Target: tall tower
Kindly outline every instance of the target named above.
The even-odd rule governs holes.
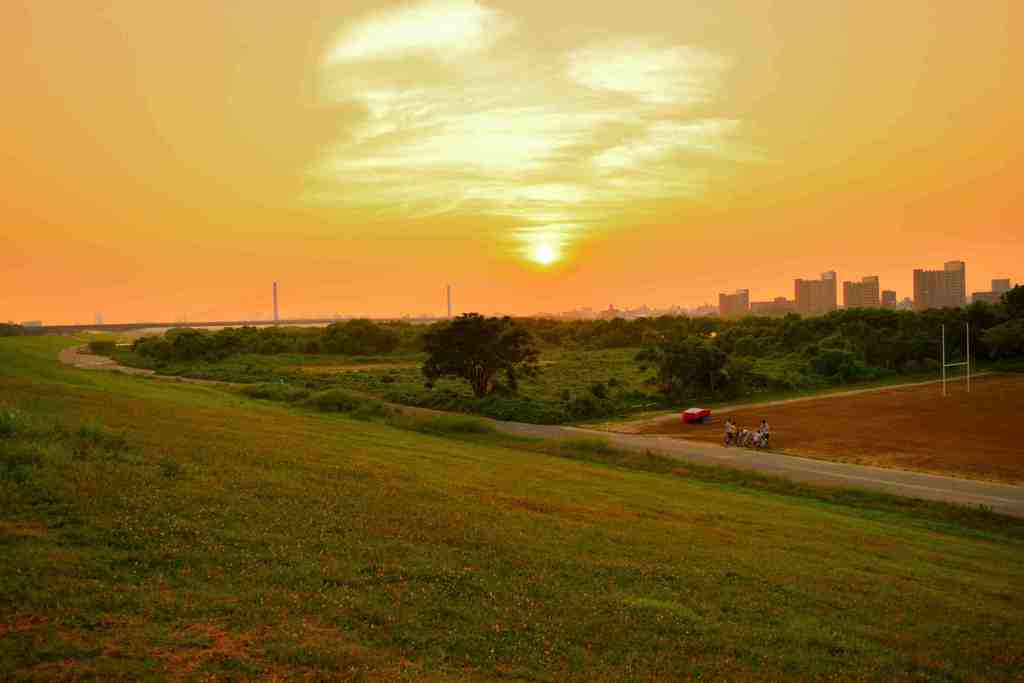
[[[447,318],[451,320],[452,314],[452,287],[449,283],[447,286]]]
[[[273,284],[273,320],[275,324],[279,322],[278,293],[278,288],[276,280]]]

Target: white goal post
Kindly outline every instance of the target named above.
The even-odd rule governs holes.
[[[966,343],[965,356],[966,361],[947,363],[946,359],[945,324],[942,325],[942,395],[947,397],[947,368],[953,367],[966,366],[966,380],[967,392],[970,393],[971,387],[970,338],[970,327],[969,323],[965,323],[965,339]]]

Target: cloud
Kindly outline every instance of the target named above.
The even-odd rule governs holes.
[[[334,103],[359,104],[366,114],[325,152],[324,159],[312,172],[306,196],[312,203],[359,207],[381,216],[421,218],[447,213],[467,217],[488,217],[504,227],[518,254],[561,253],[601,223],[628,214],[641,201],[679,197],[700,198],[714,175],[702,166],[701,157],[732,160],[744,158],[734,150],[741,122],[730,117],[685,116],[683,105],[712,102],[728,60],[701,48],[686,45],[662,46],[654,39],[633,38],[560,52],[527,52],[495,41],[515,24],[511,18],[471,0],[432,0],[369,17],[348,27],[323,60],[324,94]],[[393,58],[422,54],[440,59],[394,62]]]
[[[679,151],[699,151],[714,153],[723,148],[724,136],[738,127],[738,121],[725,119],[706,119],[692,122],[660,121],[653,123],[642,136],[625,144],[610,147],[593,157],[593,162],[601,171],[615,171],[627,169],[660,159]]]
[[[510,29],[510,23],[499,11],[482,6],[474,0],[424,0],[398,9],[376,14],[352,25],[340,35],[328,56],[328,63],[337,64],[402,57],[426,53],[450,60],[488,47],[505,32]]]
[[[570,52],[567,61],[567,73],[572,80],[591,89],[623,93],[652,104],[693,104],[706,101],[712,94],[721,73],[728,65],[728,60],[707,50],[690,46],[655,47],[640,38],[584,47]]]

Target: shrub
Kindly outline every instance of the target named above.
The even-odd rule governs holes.
[[[333,323],[324,329],[322,345],[327,351],[349,355],[364,355],[385,354],[394,351],[400,344],[400,338],[395,332],[388,328],[365,319],[358,319],[345,322]]]
[[[342,389],[330,389],[313,394],[305,401],[306,404],[323,412],[341,412],[350,414],[354,417],[364,418],[387,415],[387,409],[382,402],[356,395]]]
[[[93,341],[89,342],[88,347],[91,353],[97,355],[108,355],[114,352],[116,345],[114,341],[106,340],[102,340],[100,341]]]
[[[487,422],[476,418],[457,416],[449,416],[443,415],[428,417],[413,417],[395,421],[396,426],[419,432],[431,434],[486,434],[495,432],[494,426]]]
[[[505,397],[492,395],[481,399],[473,399],[463,400],[458,403],[457,409],[463,412],[468,412],[500,420],[527,422],[538,424],[557,424],[565,421],[567,416],[563,407],[557,404],[540,401],[533,401],[520,397]]]
[[[371,419],[385,417],[389,414],[389,408],[384,404],[375,400],[364,400],[361,404],[349,413],[353,417],[360,419]]]
[[[123,433],[114,431],[106,427],[97,420],[90,420],[80,425],[76,434],[79,448],[75,451],[80,454],[90,448],[100,448],[110,451],[119,451],[127,445],[127,438]]]
[[[605,384],[600,382],[596,382],[590,386],[590,393],[594,396],[599,399],[605,399],[607,396],[607,388]]]
[[[280,383],[262,383],[243,387],[239,392],[252,398],[294,403],[307,399],[311,392],[307,389]]]
[[[38,445],[34,444],[24,444],[5,442],[0,442],[0,479],[5,479],[20,485],[31,479],[32,469],[41,463],[43,458]]]
[[[24,418],[21,413],[13,409],[0,409],[0,438],[8,437],[12,437],[19,431],[24,430]]]
[[[575,419],[586,419],[609,416],[614,413],[614,405],[609,401],[597,398],[596,396],[585,395],[574,399],[565,407],[569,416]]]
[[[991,357],[996,359],[1016,357],[1024,355],[1024,318],[1018,318],[993,327],[982,333],[982,339],[989,350]],[[1023,294],[1024,288],[1019,288]]]
[[[169,479],[173,479],[178,477],[181,475],[183,468],[179,463],[168,456],[164,456],[159,463],[159,466],[162,476]]]

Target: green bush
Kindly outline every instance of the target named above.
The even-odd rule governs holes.
[[[159,463],[161,474],[164,478],[173,479],[177,478],[182,474],[183,468],[178,462],[169,457],[163,457]]]
[[[29,444],[14,442],[0,442],[0,479],[11,481],[16,484],[24,484],[31,479],[33,469],[42,463],[43,459],[40,447],[36,444]]]
[[[262,383],[243,387],[239,392],[252,398],[261,399],[291,403],[295,403],[307,399],[311,393],[308,389],[288,385],[280,383]]]
[[[121,432],[113,431],[96,420],[90,420],[80,425],[75,435],[78,447],[76,451],[80,453],[91,448],[97,448],[114,452],[122,450],[127,444],[127,437]]]
[[[590,419],[610,416],[615,414],[615,404],[610,401],[591,395],[584,395],[574,399],[568,403],[566,410],[569,416],[574,419]]]
[[[363,418],[378,417],[387,415],[387,407],[379,401],[356,395],[342,389],[330,389],[325,391],[312,394],[305,402],[305,404],[323,412],[340,412],[349,414],[354,417]]]
[[[24,429],[24,418],[22,414],[13,409],[0,409],[0,438],[11,437]]]
[[[331,352],[349,355],[364,355],[385,354],[393,351],[399,346],[401,339],[397,333],[385,326],[377,324],[365,319],[357,319],[344,322],[333,323],[324,329],[322,335],[322,347]]]
[[[439,415],[441,416],[403,418],[395,421],[396,426],[419,432],[433,434],[486,434],[495,432],[495,428],[492,424],[476,418],[457,416]]]
[[[93,341],[89,342],[88,347],[91,353],[97,355],[108,355],[116,349],[116,345],[114,341],[108,340],[102,340],[100,341]]]

